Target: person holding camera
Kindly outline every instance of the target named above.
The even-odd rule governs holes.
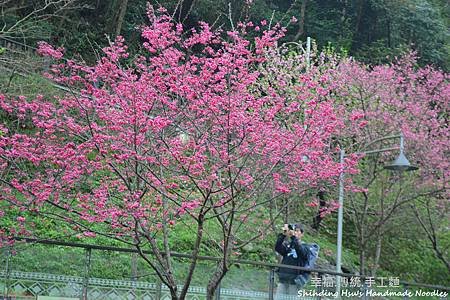
[[[303,267],[308,264],[308,262],[311,252],[307,245],[301,243],[301,240],[304,234],[304,227],[300,224],[285,224],[282,228],[283,232],[278,235],[275,247],[275,251],[282,256],[281,264]],[[275,299],[279,299],[283,295],[297,295],[299,286],[296,283],[296,279],[300,275],[308,272],[284,267],[280,267],[278,271],[279,285],[278,283]]]

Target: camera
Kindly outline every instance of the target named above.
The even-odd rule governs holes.
[[[288,226],[288,230],[295,230],[296,229],[296,225],[294,224],[288,224],[287,228]],[[286,231],[285,227],[284,230],[285,231]]]

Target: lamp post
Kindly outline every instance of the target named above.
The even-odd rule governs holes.
[[[387,152],[395,150],[400,150],[399,156],[397,158],[393,163],[384,167],[386,169],[397,171],[412,171],[419,169],[416,166],[412,166],[405,156],[404,153],[404,143],[403,134],[396,135],[383,137],[372,142],[368,144],[366,148],[371,145],[378,142],[389,139],[400,138],[400,147],[395,147],[372,150],[360,152],[357,154],[371,154],[378,153]],[[339,197],[338,220],[337,246],[336,261],[336,272],[341,273],[342,240],[343,216],[344,188],[344,164],[345,152],[342,148],[340,151],[340,158],[341,170],[339,178]],[[340,296],[340,277],[336,275],[336,292],[339,298]]]

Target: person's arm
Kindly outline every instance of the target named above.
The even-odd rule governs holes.
[[[283,244],[284,238],[285,240],[285,235],[281,233],[280,233],[277,238],[277,240],[275,246],[275,251],[284,257],[285,256],[287,255],[287,247]]]
[[[301,243],[301,239],[300,241],[297,237],[293,236],[291,239],[292,243],[297,254],[302,260],[308,260],[309,256],[311,251],[310,250],[306,245]]]

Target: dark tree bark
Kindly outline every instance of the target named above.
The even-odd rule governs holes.
[[[315,217],[314,216],[312,228],[317,231],[319,230],[321,222],[323,218],[321,216],[321,210],[325,207],[326,203],[325,198],[325,193],[324,191],[319,191],[317,194],[318,199],[319,197],[319,207]]]
[[[227,263],[223,261],[220,261],[215,272],[209,281],[207,287],[207,292],[206,299],[209,300],[214,300],[215,293],[216,293],[218,289],[217,288],[225,275],[227,273],[228,269]]]
[[[306,8],[307,0],[303,0],[302,3],[301,7],[299,24],[299,28],[296,35],[295,34],[294,41],[295,41],[299,40],[301,36],[303,36],[304,33],[305,17]]]
[[[285,198],[283,201],[284,201],[284,210],[285,210],[283,218],[284,218],[284,224],[289,223],[290,218],[289,217],[290,212],[289,207],[289,200]]]
[[[128,0],[121,0],[120,3],[117,16],[115,28],[115,36],[116,36],[120,35],[123,25],[126,12],[128,4]]]
[[[231,16],[232,20],[235,25],[240,21],[242,20],[242,16],[243,14],[245,1],[239,0],[231,0]]]
[[[175,13],[175,19],[179,21],[177,22],[183,23],[188,19],[191,11],[193,7],[195,0],[183,0],[179,2],[179,5],[177,5]]]
[[[357,41],[356,40],[358,37],[360,32],[363,15],[364,6],[366,1],[367,0],[358,0],[356,6],[357,4],[356,11],[356,19],[354,31],[351,48],[353,50],[355,49],[356,45],[355,45]]]

